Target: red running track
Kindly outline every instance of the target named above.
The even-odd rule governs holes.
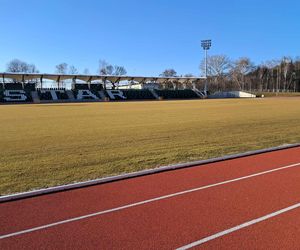
[[[300,249],[300,147],[289,149],[194,167],[166,172],[94,186],[4,203],[0,204],[0,249],[174,249],[186,246],[211,236],[207,242],[196,246],[197,248],[212,249]],[[238,227],[259,218],[262,220],[242,228]],[[273,214],[286,208],[289,209],[279,214]],[[272,217],[265,219],[261,219],[267,215]],[[233,228],[237,228],[233,233],[229,230]],[[221,231],[225,235],[218,236]],[[99,214],[102,210],[106,213]]]

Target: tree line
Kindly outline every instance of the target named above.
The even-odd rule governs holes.
[[[7,63],[6,72],[19,73],[39,73],[39,71],[35,65],[36,64],[31,64],[21,60],[17,59],[14,59]],[[114,66],[104,60],[99,60],[99,66],[97,72],[98,74],[105,75],[125,75],[128,73],[127,72],[124,66],[114,65]],[[55,72],[53,73],[62,74],[80,74],[79,70],[73,65],[68,65],[68,64],[64,62],[55,66]],[[87,68],[85,68],[81,74],[85,75],[89,75],[91,71]]]
[[[244,91],[257,92],[293,92],[300,91],[300,57],[293,58],[286,56],[278,60],[270,60],[257,65],[252,62],[250,58],[246,57],[242,57],[236,60],[231,60],[227,55],[213,55],[207,57],[207,80],[209,84],[209,88],[210,92],[221,91],[240,90]],[[176,71],[173,69],[167,69],[159,75],[166,77],[174,77],[178,76]],[[205,60],[203,59],[200,65],[201,72],[205,72]],[[198,88],[203,89],[203,83],[198,83]],[[180,76],[193,77],[193,74],[180,75]]]
[[[300,91],[300,58],[296,57],[295,59],[286,56],[278,60],[270,60],[257,65],[256,65],[247,57],[243,57],[236,60],[231,60],[228,56],[222,55],[215,55],[207,57],[207,62],[208,80],[211,91],[238,90],[256,92],[293,92]],[[203,72],[205,65],[204,61],[202,61],[200,67]]]
[[[293,58],[286,56],[278,60],[269,60],[256,66],[248,57],[242,57],[236,60],[231,60],[227,55],[213,55],[207,57],[207,73],[210,92],[220,91],[237,90],[256,92],[275,92],[300,91],[300,57]],[[7,64],[6,72],[38,73],[39,71],[35,65],[22,61],[18,59],[14,59]],[[113,65],[104,60],[99,60],[99,64],[97,73],[101,75],[126,75],[127,72],[124,66]],[[55,66],[55,73],[60,74],[79,74],[78,69],[73,65],[69,65],[66,63],[61,63]],[[170,68],[163,71],[159,76],[168,77],[194,77],[193,74],[178,75],[174,69]],[[204,72],[205,63],[203,59],[200,65],[200,70]],[[89,75],[91,71],[87,68],[83,70],[82,74]],[[198,83],[197,89],[203,89],[203,83]]]

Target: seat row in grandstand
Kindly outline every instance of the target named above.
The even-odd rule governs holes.
[[[24,83],[26,84],[18,83],[1,83],[0,86],[0,90],[6,89],[7,90],[24,90],[35,91],[36,87],[35,88],[36,84],[34,83]]]
[[[106,98],[112,99],[112,94],[118,93],[118,92],[122,94],[120,95],[116,95],[114,96],[114,100],[126,100],[124,99],[131,100],[152,100],[156,99],[156,98],[150,90],[146,89],[137,90],[133,89],[121,89],[123,90],[106,91],[108,90],[104,91],[103,92]]]
[[[160,97],[163,99],[188,99],[199,98],[199,97],[193,90],[189,89],[185,89],[183,90],[155,90],[155,91],[159,97]]]
[[[52,87],[50,88],[36,88],[37,91],[44,90],[53,90],[57,91],[61,90],[65,91],[66,89],[67,88],[63,88],[59,87],[61,88]]]
[[[51,89],[47,90],[41,89],[43,90],[38,90],[37,93],[40,100],[45,100],[50,101],[55,99],[57,98],[53,98],[53,93],[48,90],[53,90],[55,92],[55,96],[56,94],[58,100],[65,100],[69,99],[69,98],[65,90],[57,89]]]
[[[91,89],[89,90],[99,91],[103,90],[103,86],[102,84],[98,84],[92,83],[94,84],[72,84],[72,90],[77,90],[81,89],[82,90],[86,90]]]
[[[16,90],[27,89],[32,91],[39,90],[42,88],[37,88],[36,87],[36,83],[22,83],[16,82],[14,83],[0,83],[0,91],[1,89]],[[84,89],[82,90],[89,89],[99,91],[103,89],[103,85],[101,84],[72,84],[72,88],[73,90],[80,89]],[[43,88],[42,89],[47,90],[65,90],[65,88],[52,87],[50,88]]]

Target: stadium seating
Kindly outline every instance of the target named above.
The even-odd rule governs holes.
[[[77,84],[72,84],[72,91],[74,95],[75,99],[84,100],[94,100],[101,99],[100,95],[99,95],[98,91],[102,90],[102,85],[98,84],[79,84],[75,83]],[[78,96],[79,92],[81,92],[82,96]]]
[[[126,96],[128,100],[136,100],[143,99],[147,100],[155,99],[155,98],[151,92],[149,90],[145,89],[146,90],[123,90],[124,96]]]
[[[73,89],[72,91],[74,95],[75,99],[91,100],[100,99],[101,99],[100,95],[99,95],[98,91],[87,89]],[[79,91],[84,91],[82,92],[84,96],[81,98],[79,98],[78,93],[79,95]],[[87,94],[89,93],[93,94],[91,95]]]
[[[80,90],[78,89],[84,90],[88,90],[89,89],[89,85],[87,84],[72,84],[72,90]]]
[[[58,99],[63,100],[67,100],[69,98],[66,92],[56,92]]]
[[[68,95],[66,94],[65,89],[61,89],[53,88],[55,89],[49,88],[47,89],[39,89],[37,90],[40,100],[45,100],[49,101],[53,100],[53,98],[50,92],[51,91],[55,91],[55,93],[57,97],[58,100],[66,100],[68,99]]]
[[[122,89],[120,90],[116,90],[119,91],[124,94],[123,95],[125,98],[126,96],[126,100],[152,100],[156,98],[153,95],[149,90],[145,89],[141,90],[133,89]],[[106,90],[104,95],[112,100],[125,100],[125,99],[120,97],[120,96],[115,95],[114,97],[115,97],[114,99],[110,98],[107,92]]]
[[[30,91],[35,91],[36,89],[36,83],[27,83],[24,85],[24,89]]]
[[[75,99],[80,100],[100,100],[105,97],[110,100],[156,100],[155,93],[162,99],[187,99],[200,98],[194,91],[190,89],[180,90],[154,90],[154,95],[151,90],[145,89],[127,89],[103,90],[102,85],[100,84],[72,84],[72,90]],[[49,88],[37,89],[35,83],[25,83],[24,85],[20,83],[5,83],[4,85],[0,83],[0,102],[33,102],[32,94],[36,94],[31,91],[37,91],[37,95],[41,101],[51,101],[66,100],[70,98],[67,93],[67,90],[63,88]]]
[[[21,83],[3,83],[5,84],[0,84],[1,85],[0,90],[0,102],[4,103],[5,102],[32,102],[32,99],[31,94],[29,90],[24,90],[23,88],[23,84]]]
[[[193,90],[189,89],[184,89],[186,90],[155,90],[155,91],[159,97],[160,97],[163,99],[188,99],[199,98],[199,97]]]
[[[0,89],[0,103],[5,101],[4,100],[3,97],[4,99],[3,90],[3,89]]]
[[[38,93],[38,97],[39,95],[40,100],[52,100],[52,97],[50,92],[48,92],[42,93],[39,89]]]
[[[23,86],[22,83],[5,83],[4,86],[5,89],[8,90],[23,90]]]
[[[3,91],[4,87],[2,83],[0,83],[0,102],[4,101],[3,100]]]
[[[90,84],[90,90],[95,91],[99,91],[103,90],[103,88],[102,84]]]

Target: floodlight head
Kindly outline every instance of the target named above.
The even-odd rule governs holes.
[[[201,43],[201,47],[205,50],[209,50],[211,46],[211,40],[202,40]]]

